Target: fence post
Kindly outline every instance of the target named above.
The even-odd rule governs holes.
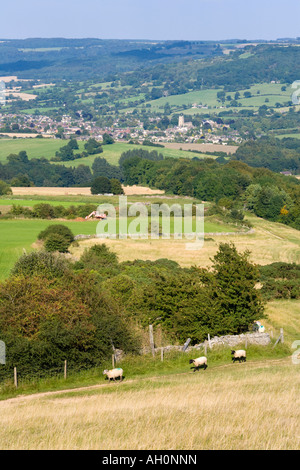
[[[17,389],[18,386],[17,373],[17,369],[18,368],[14,367],[14,384]]]
[[[204,344],[204,351],[206,357],[207,354],[207,343],[205,339]]]
[[[191,340],[191,338],[188,338],[186,342],[184,344],[182,351],[185,352],[188,347],[189,344]]]
[[[281,343],[284,343],[284,337],[283,328],[281,328],[280,331]]]
[[[149,331],[150,345],[153,357],[155,357],[154,343],[153,332],[153,325],[149,325]]]
[[[67,377],[67,360],[65,360],[64,363],[64,379],[68,378]]]
[[[280,341],[282,343],[284,343],[284,337],[283,328],[280,328],[280,334],[273,347],[274,348],[279,342]]]
[[[165,360],[164,359],[164,349],[165,348],[161,347],[161,361]]]
[[[209,347],[211,350],[211,345],[210,334],[208,334],[208,341]]]
[[[115,366],[115,356],[116,355],[112,354],[112,368],[116,367]]]

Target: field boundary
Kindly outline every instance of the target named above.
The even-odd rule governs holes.
[[[87,386],[56,390],[55,391],[39,392],[26,395],[18,395],[18,396],[0,400],[0,407],[3,402],[7,403],[12,401],[36,399],[64,394],[81,392],[100,389],[102,388],[114,386],[120,387],[127,384],[150,380],[151,381],[178,376],[193,374],[197,374],[197,372],[186,371],[172,374],[152,376],[125,380],[116,384],[105,383]],[[248,361],[245,363],[237,363],[233,364],[231,363],[218,365],[209,367],[208,370],[213,370],[231,367],[242,367],[263,366],[267,367],[273,364],[287,363],[288,360],[291,360],[291,356],[278,359],[270,359],[255,361]]]

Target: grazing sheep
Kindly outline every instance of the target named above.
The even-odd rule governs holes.
[[[242,362],[246,362],[246,351],[244,350],[238,350],[236,351],[232,350],[231,352],[232,356],[232,360],[234,363],[237,359],[238,360],[240,364],[241,360]]]
[[[192,359],[188,362],[191,364],[194,364],[194,367],[190,367],[194,369],[194,373],[196,370],[200,370],[198,369],[203,366],[204,370],[208,367],[207,364],[207,358],[204,356],[194,359]]]
[[[120,381],[122,381],[123,375],[123,369],[121,368],[113,368],[115,369],[107,370],[107,369],[103,371],[103,374],[108,376],[109,382],[112,378],[115,381],[116,378],[120,378]]]

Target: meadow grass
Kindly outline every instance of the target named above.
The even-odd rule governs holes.
[[[82,390],[24,396],[0,402],[1,421],[0,440],[2,450],[31,449],[137,450],[142,449],[148,450],[245,449],[269,450],[274,449],[299,449],[299,389],[300,381],[299,366],[294,365],[288,357],[266,360],[255,360],[240,364],[210,365],[206,371],[192,372],[182,372],[138,378],[117,383],[104,385],[102,380],[98,387]]]
[[[172,238],[168,239],[144,239],[136,240],[129,238],[124,240],[116,239],[93,238],[81,241],[78,246],[71,246],[70,251],[75,259],[79,258],[85,249],[97,243],[104,243],[117,254],[120,261],[133,260],[137,259],[154,261],[161,258],[166,258],[176,261],[183,267],[198,266],[207,267],[211,265],[213,256],[218,252],[220,242],[234,242],[239,252],[250,250],[250,260],[256,264],[263,265],[278,261],[300,263],[300,238],[299,231],[284,225],[263,220],[253,216],[247,216],[254,228],[254,232],[247,234],[236,233],[237,227],[225,224],[213,218],[205,217],[204,228],[206,234],[214,233],[204,237],[204,246],[199,250],[187,250],[185,245],[189,242],[185,238],[178,240]],[[86,221],[31,219],[1,219],[0,224],[0,280],[6,279],[14,264],[24,251],[31,251],[39,233],[49,225],[61,223],[68,226],[74,234],[95,235],[98,222],[94,220]],[[37,201],[68,205],[74,198],[65,196],[61,202],[58,198],[39,199],[31,201],[23,205],[31,206]],[[163,199],[156,198],[152,199],[129,197],[128,200],[132,202],[138,200],[142,201],[149,200],[161,203]],[[73,204],[88,200],[75,197]],[[135,221],[135,217],[128,218],[128,225]],[[99,204],[105,201],[98,198]],[[95,202],[97,198],[90,198]],[[171,222],[171,235],[173,226]],[[229,235],[223,235],[224,231]],[[186,199],[181,201],[186,203]]]
[[[6,279],[18,258],[25,252],[28,252],[32,250],[32,245],[37,239],[38,234],[49,225],[62,223],[70,228],[75,235],[80,234],[85,234],[96,233],[97,221],[90,221],[85,223],[72,221],[57,221],[41,219],[13,219],[9,220],[1,220],[0,225],[0,238],[1,242],[0,249],[0,280]]]
[[[204,244],[202,248],[197,250],[187,250],[186,247],[187,240],[162,239],[136,240],[129,239],[125,240],[114,240],[110,239],[102,240],[85,240],[80,242],[79,247],[75,247],[71,249],[72,254],[76,257],[80,256],[84,249],[89,247],[96,243],[105,243],[113,251],[118,255],[120,261],[133,260],[138,259],[154,261],[161,258],[167,258],[177,262],[183,267],[197,266],[204,267],[208,267],[212,265],[212,258],[218,252],[220,242],[234,243],[239,252],[250,251],[250,261],[256,264],[264,265],[279,261],[291,263],[293,262],[300,263],[300,234],[298,230],[292,228],[279,223],[269,222],[251,215],[247,215],[247,219],[253,224],[254,232],[246,234],[240,234],[233,231],[227,235],[221,233],[233,230],[228,226],[220,231],[221,225],[218,230],[209,225],[210,222],[214,223],[214,220],[205,217],[205,233],[211,232],[215,232],[214,235],[208,235],[204,237]],[[220,232],[219,236],[216,232]]]
[[[64,376],[64,361],[53,371],[49,371],[42,374],[23,375],[19,373],[18,378],[18,389],[13,386],[13,370],[11,379],[7,379],[0,384],[0,400],[12,397],[41,393],[54,392],[80,394],[87,392],[89,387],[101,386],[99,393],[104,392],[103,386],[110,384],[103,372],[104,369],[112,368],[111,361],[106,360],[96,367],[80,370],[68,370],[66,379]],[[152,354],[136,355],[127,355],[116,365],[124,369],[123,381],[130,387],[134,389],[138,381],[162,377],[167,378],[175,374],[178,375],[194,373],[189,363],[190,358],[197,357],[205,354],[204,348],[196,351],[189,348],[187,352],[172,350],[165,352],[162,362],[159,348],[153,358]],[[275,339],[267,346],[247,345],[247,361],[253,363],[263,363],[267,361],[277,361],[290,356],[291,349],[287,342],[274,347]],[[231,348],[227,346],[221,346],[211,349],[207,349],[206,355],[208,359],[209,369],[217,370],[231,365]],[[240,347],[246,346],[241,343]]]
[[[97,220],[79,221],[54,219],[50,220],[42,219],[30,219],[16,218],[14,219],[2,219],[0,222],[0,238],[1,242],[0,249],[0,280],[7,278],[12,268],[17,260],[25,251],[28,252],[35,248],[33,245],[37,239],[38,234],[49,225],[56,224],[62,224],[68,226],[72,231],[75,236],[80,234],[96,236]],[[92,238],[88,244],[84,244],[70,248],[70,252],[76,257],[80,255],[84,248],[95,244],[114,241],[119,243],[122,252],[122,246],[127,242],[122,240],[108,240],[100,238]],[[222,232],[225,230],[230,231],[236,230],[236,228],[212,221],[205,223],[205,232],[217,231]],[[152,246],[151,241],[146,240],[142,240],[143,245],[147,245],[146,254]],[[137,219],[134,217],[128,217],[127,226],[128,226]],[[30,201],[21,205],[33,206],[36,201]],[[174,219],[171,217],[171,234],[174,228]],[[119,221],[117,218],[116,224],[117,234],[119,230]],[[171,238],[168,242],[171,243],[176,241]],[[62,202],[61,205],[70,205],[66,202]],[[163,242],[160,238],[157,242]],[[131,243],[136,241],[130,239]],[[53,201],[48,200],[52,205]]]

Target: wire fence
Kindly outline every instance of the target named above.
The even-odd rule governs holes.
[[[53,382],[71,378],[77,376],[85,376],[90,378],[95,377],[101,377],[103,369],[103,364],[90,365],[90,366],[85,365],[68,363],[67,361],[63,361],[56,367],[39,369],[35,370],[20,366],[14,367],[2,365],[0,367],[0,388],[11,385],[13,385],[17,388],[24,386],[36,384],[40,382]]]

